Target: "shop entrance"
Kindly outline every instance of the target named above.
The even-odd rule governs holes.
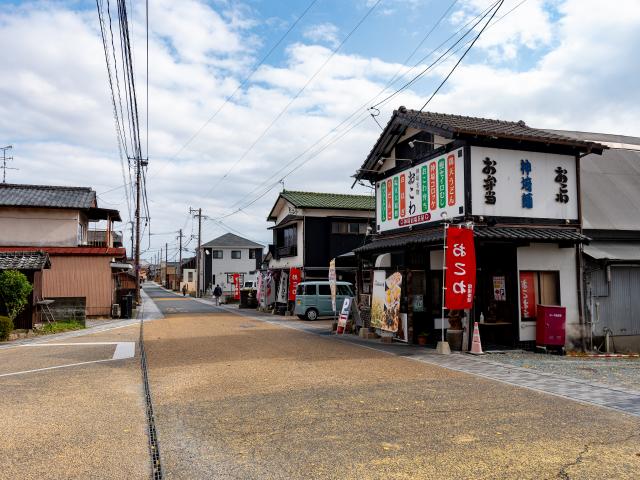
[[[518,339],[518,293],[517,270],[517,250],[514,244],[482,244],[477,246],[477,287],[474,312],[475,321],[481,322],[479,326],[484,349],[497,349],[516,346]]]

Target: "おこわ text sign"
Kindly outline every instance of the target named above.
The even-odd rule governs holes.
[[[473,306],[473,298],[475,293],[476,265],[473,230],[465,228],[450,227],[447,231],[445,263],[446,267],[445,278],[445,307],[450,310],[469,309]]]

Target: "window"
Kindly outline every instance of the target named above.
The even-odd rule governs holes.
[[[560,305],[560,292],[559,271],[521,271],[519,278],[520,300],[521,318],[524,320],[535,321],[537,312],[536,305]]]
[[[249,259],[255,259],[256,257],[256,250],[254,249],[250,249],[249,252]]]
[[[297,245],[297,230],[296,226],[292,226],[284,229],[283,232],[284,239],[283,246],[292,246]]]
[[[190,282],[193,282],[193,272],[188,272],[188,280],[186,281]]]
[[[231,253],[231,258],[234,259],[241,259],[241,251],[239,250],[232,250]]]
[[[345,222],[332,222],[332,233],[339,234],[366,234],[367,228],[367,223]]]
[[[336,285],[337,295],[352,296],[353,296],[353,293],[348,285]]]
[[[212,258],[215,259],[222,259],[223,257],[223,251],[221,250],[213,250],[212,253]]]
[[[297,295],[316,295],[316,285],[314,284],[299,284],[297,290]]]
[[[319,290],[319,295],[331,295],[330,286],[327,284],[320,284],[319,286],[318,284]]]

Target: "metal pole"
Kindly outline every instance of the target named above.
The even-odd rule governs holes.
[[[441,306],[442,304],[441,313],[441,341],[443,342],[445,341],[444,334],[444,326],[445,314],[444,316],[445,308],[445,293],[446,289],[445,282],[446,260],[446,242],[448,225],[445,221],[444,226],[444,240],[443,247],[442,276],[442,299]]]
[[[165,243],[165,276],[164,281],[165,287],[168,287],[168,243]]]
[[[179,254],[178,275],[178,288],[180,288],[180,284],[182,281],[182,233],[182,229],[180,229],[179,232]]]
[[[198,210],[198,239],[197,254],[198,264],[197,268],[198,270],[197,281],[198,279],[197,286],[197,297],[201,297],[200,289],[201,287],[201,263],[200,259],[201,251],[201,222],[202,216],[201,207]]]

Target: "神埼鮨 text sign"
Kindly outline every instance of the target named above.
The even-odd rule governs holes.
[[[447,213],[448,218],[453,218],[464,214],[464,150],[459,148],[404,170],[377,183],[376,188],[376,210],[377,228],[379,232],[398,229],[440,220],[443,212]]]

